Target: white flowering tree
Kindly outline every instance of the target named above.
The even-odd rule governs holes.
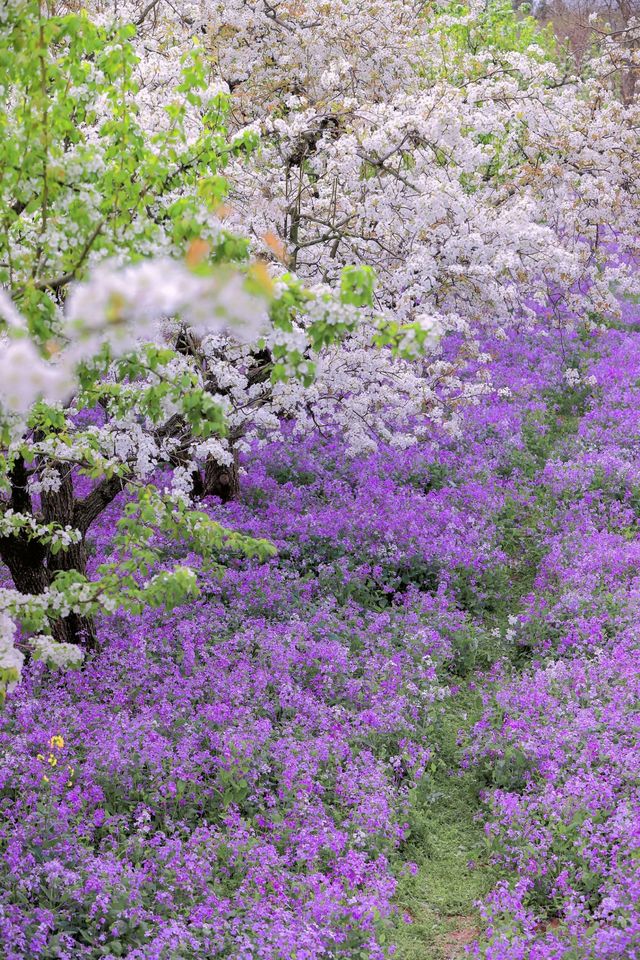
[[[177,603],[197,589],[194,572],[184,565],[160,569],[159,538],[171,537],[215,563],[230,550],[266,556],[272,547],[225,529],[191,506],[193,490],[206,487],[207,471],[227,429],[225,388],[213,381],[202,342],[223,342],[228,371],[253,368],[268,354],[266,377],[278,381],[294,375],[309,383],[313,370],[305,354],[331,343],[357,322],[358,308],[370,300],[371,278],[365,271],[345,271],[338,296],[323,289],[311,293],[286,276],[274,282],[262,263],[247,260],[247,243],[224,231],[218,211],[226,187],[222,172],[230,157],[253,149],[254,135],[226,136],[226,98],[210,88],[203,58],[190,51],[163,90],[164,113],[146,127],[131,26],[97,24],[81,13],[44,13],[30,0],[3,7],[0,37],[0,86],[5,94],[0,112],[0,282],[0,555],[14,583],[0,589],[0,690],[17,681],[25,649],[55,664],[78,662],[95,639],[93,617],[97,611]],[[87,578],[87,533],[104,509],[123,491],[127,502],[115,532],[112,557]],[[294,326],[304,312],[304,347]]]
[[[503,326],[524,313],[523,301],[534,296],[556,316],[615,311],[610,283],[622,280],[607,247],[614,222],[620,250],[637,251],[638,106],[624,106],[610,85],[611,46],[594,57],[582,80],[560,61],[549,35],[502,3],[416,5],[405,0],[303,4],[208,2],[207,45],[220,77],[232,92],[232,116],[240,125],[249,122],[263,134],[262,145],[247,170],[232,171],[239,222],[250,225],[257,239],[271,231],[282,243],[290,264],[305,278],[331,279],[343,263],[362,262],[375,267],[379,278],[379,306],[406,320],[429,313],[446,329],[472,331],[481,323]]]
[[[638,284],[629,265],[638,252],[638,105],[622,103],[615,91],[614,62],[629,45],[607,37],[580,76],[533,19],[517,15],[508,0],[486,3],[417,5],[409,0],[290,3],[286,0],[204,0],[175,8],[170,3],[129,0],[116,9],[136,23],[146,90],[167,90],[173,69],[163,58],[168,36],[178,50],[200,43],[213,81],[230,94],[229,128],[242,136],[260,135],[260,146],[246,159],[231,158],[225,173],[233,185],[226,204],[226,224],[251,237],[254,250],[309,283],[334,283],[345,264],[367,264],[378,274],[374,308],[390,324],[410,324],[404,343],[421,330],[423,351],[417,364],[371,349],[378,337],[377,323],[359,325],[353,336],[323,355],[311,392],[264,379],[264,355],[250,374],[229,374],[219,343],[206,346],[228,400],[230,433],[217,452],[228,461],[245,436],[276,428],[283,413],[303,426],[339,425],[353,449],[364,449],[380,440],[406,444],[427,431],[433,418],[457,426],[456,411],[485,392],[489,374],[477,335],[485,327],[499,334],[514,323],[536,322],[541,307],[551,323],[588,322],[618,310],[617,294]],[[470,359],[478,361],[476,382],[458,374]],[[116,8],[109,0],[95,0],[97,14],[108,17]],[[154,93],[148,93],[144,109],[155,116]],[[439,348],[444,335],[452,333],[445,358]]]
[[[197,495],[234,496],[238,488],[237,452],[253,438],[276,434],[284,417],[303,429],[340,429],[355,452],[381,441],[405,446],[428,433],[433,419],[456,423],[455,411],[487,390],[486,362],[477,331],[533,321],[532,302],[546,309],[549,322],[588,321],[617,310],[616,294],[632,285],[625,262],[637,254],[638,106],[619,102],[610,89],[612,62],[626,50],[609,37],[580,79],[560,64],[548,36],[503,4],[414,6],[406,0],[298,4],[276,0],[209,0],[176,6],[163,0],[50,1],[14,0],[0,8],[0,268],[2,333],[0,399],[2,433],[0,555],[14,581],[0,595],[0,683],[15,682],[24,646],[54,663],[80,657],[76,641],[91,643],[96,610],[177,602],[196,587],[194,573],[183,566],[160,570],[155,535],[179,537],[214,561],[227,550],[266,553],[271,548],[221,528],[192,506]],[[124,490],[128,503],[115,537],[113,558],[87,579],[85,538],[98,515]],[[461,371],[472,360],[476,379]]]

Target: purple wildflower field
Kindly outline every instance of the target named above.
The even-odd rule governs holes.
[[[0,939],[4,959],[128,957],[132,960],[175,958],[378,958],[407,955],[394,943],[411,918],[398,899],[397,880],[418,870],[406,858],[415,792],[432,778],[439,754],[439,722],[460,690],[476,690],[483,699],[477,718],[459,737],[460,749],[446,777],[474,774],[480,784],[475,817],[494,879],[476,923],[471,955],[489,960],[578,960],[640,957],[640,810],[638,617],[640,608],[639,311],[628,305],[622,323],[584,336],[534,328],[485,345],[494,357],[495,392],[469,411],[463,436],[349,460],[337,438],[278,441],[247,455],[241,498],[233,503],[207,502],[211,515],[247,533],[273,540],[279,555],[267,561],[231,559],[221,578],[209,575],[200,598],[175,610],[116,615],[100,624],[101,648],[81,670],[57,673],[32,660],[0,716]],[[108,556],[113,523],[123,506],[117,500],[94,531],[91,563]]]
[[[0,0],[0,960],[640,960],[640,0]]]

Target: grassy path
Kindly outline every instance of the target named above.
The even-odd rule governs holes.
[[[484,770],[467,769],[460,763],[482,711],[481,689],[487,693],[486,666],[501,657],[510,657],[516,670],[526,665],[527,657],[499,641],[490,639],[494,627],[504,636],[508,614],[516,612],[521,597],[532,590],[540,558],[545,530],[553,523],[553,499],[539,479],[545,464],[577,430],[585,407],[585,396],[569,388],[547,395],[547,410],[542,419],[542,432],[536,423],[523,423],[524,450],[519,465],[524,507],[511,514],[513,503],[505,509],[502,546],[513,562],[508,581],[508,594],[501,598],[499,611],[493,611],[478,629],[478,655],[476,663],[462,679],[450,676],[451,696],[444,701],[442,718],[434,731],[435,768],[412,797],[411,833],[401,852],[402,861],[417,864],[417,874],[401,878],[396,898],[400,913],[409,923],[397,919],[391,940],[396,947],[395,960],[458,960],[466,956],[465,947],[480,936],[482,929],[477,903],[489,893],[497,878],[496,869],[491,866],[483,827],[483,807],[479,792],[489,784]]]
[[[396,939],[398,960],[456,960],[464,954],[464,946],[476,938],[480,931],[476,902],[488,893],[496,876],[488,862],[480,813],[479,791],[483,785],[477,770],[462,770],[459,763],[464,744],[459,735],[469,733],[481,710],[481,697],[465,683],[448,701],[442,720],[434,775],[426,779],[414,796],[411,823],[411,837],[402,851],[404,860],[418,864],[418,873],[401,879],[397,898],[402,912],[411,918],[411,923],[398,924]]]

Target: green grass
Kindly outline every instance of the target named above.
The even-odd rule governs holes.
[[[487,692],[485,670],[498,659],[507,656],[516,670],[523,666],[523,651],[517,647],[505,648],[503,641],[508,615],[517,609],[520,597],[531,590],[544,552],[544,536],[558,509],[553,494],[538,482],[541,470],[552,455],[562,454],[564,445],[576,432],[589,401],[589,390],[566,387],[546,393],[547,410],[530,416],[523,428],[524,445],[513,449],[511,460],[503,465],[502,475],[519,477],[519,496],[507,498],[496,520],[499,544],[510,559],[508,570],[495,570],[493,580],[484,584],[493,600],[477,608],[464,596],[465,608],[476,617],[476,624],[452,637],[454,657],[449,666],[449,682],[459,687],[443,704],[443,714],[432,731],[435,765],[411,796],[410,835],[398,854],[399,882],[396,897],[398,911],[387,940],[395,946],[394,960],[463,960],[467,944],[482,936],[482,924],[475,904],[484,899],[498,880],[497,868],[490,865],[483,827],[483,807],[478,794],[490,781],[497,786],[506,772],[498,767],[489,772],[483,765],[464,770],[461,761],[474,725],[483,712],[480,691]],[[506,775],[517,776],[521,758],[512,757]],[[417,863],[417,875],[402,875],[402,863]],[[469,680],[475,680],[478,689],[469,690]],[[403,922],[402,915],[410,916],[412,923]]]
[[[459,767],[465,736],[481,714],[480,695],[466,689],[466,685],[445,702],[444,714],[435,732],[436,768],[432,775],[427,776],[414,795],[410,821],[411,833],[401,852],[402,861],[417,863],[419,872],[414,876],[405,876],[400,881],[396,898],[400,916],[408,914],[413,922],[396,921],[391,939],[396,946],[395,960],[453,960],[464,955],[464,946],[480,933],[480,924],[475,904],[488,893],[495,880],[495,872],[488,863],[482,824],[476,819],[480,809],[479,792],[483,785],[476,770],[466,771]],[[461,745],[457,743],[459,731],[463,731]]]

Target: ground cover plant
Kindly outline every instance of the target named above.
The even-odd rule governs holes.
[[[598,22],[592,52],[578,67],[545,27],[500,1],[481,6],[356,3],[79,3],[12,0],[0,8],[0,324],[0,954],[10,960],[45,958],[432,960],[612,960],[640,956],[638,703],[640,331],[638,248],[639,105],[619,90],[619,71],[636,69],[637,26],[610,33]]]

